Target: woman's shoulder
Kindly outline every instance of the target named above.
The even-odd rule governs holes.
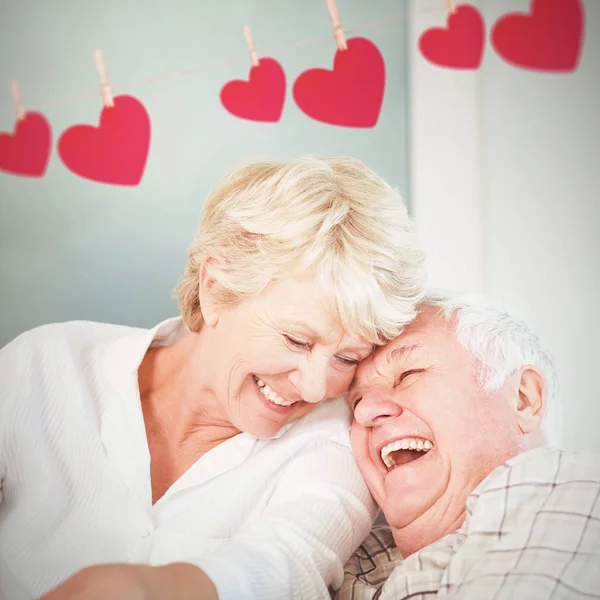
[[[290,424],[281,437],[288,440],[303,438],[316,440],[321,439],[349,447],[349,430],[351,423],[351,410],[344,396],[323,401],[316,406],[310,413]]]
[[[44,359],[55,360],[60,356],[84,353],[88,349],[96,347],[100,344],[108,343],[121,337],[140,330],[134,327],[97,322],[79,320],[41,325],[20,334],[0,350],[0,362],[3,366],[13,362],[22,368],[27,364],[43,362]]]

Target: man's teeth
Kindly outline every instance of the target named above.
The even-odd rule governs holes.
[[[388,469],[395,466],[395,461],[392,453],[399,450],[411,450],[423,452],[427,452],[433,448],[433,443],[427,439],[419,438],[406,438],[389,443],[381,449],[381,457]]]
[[[283,406],[289,406],[293,405],[297,401],[286,400],[282,398],[273,390],[260,379],[256,377],[253,377],[261,393],[271,402],[278,405]]]

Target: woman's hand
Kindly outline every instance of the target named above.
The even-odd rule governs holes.
[[[85,568],[74,575],[65,582],[44,596],[39,600],[209,600],[219,600],[213,583],[202,570],[190,564],[182,563],[174,563],[166,566],[154,567],[140,565],[118,564],[101,565]]]
[[[151,597],[144,594],[146,574],[144,570],[153,568],[135,565],[110,564],[90,567],[79,571],[65,582],[43,597],[41,600],[98,600],[110,598],[116,600],[145,600]]]

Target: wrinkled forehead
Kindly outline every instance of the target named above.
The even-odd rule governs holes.
[[[371,371],[377,371],[386,366],[391,366],[404,362],[414,355],[420,356],[451,351],[453,346],[456,342],[456,338],[454,325],[441,315],[435,307],[425,307],[413,321],[406,326],[403,332],[393,340],[380,347],[366,360],[358,367],[355,379],[359,380],[365,377],[369,377]]]

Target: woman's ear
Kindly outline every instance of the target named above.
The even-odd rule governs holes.
[[[539,370],[534,366],[530,365],[522,366],[517,375],[519,376],[516,403],[514,407],[519,427],[524,434],[529,434],[534,432],[539,428],[546,408],[545,403],[545,385],[543,376]]]
[[[222,287],[215,276],[215,272],[218,261],[212,257],[208,257],[204,262],[200,270],[199,287],[199,299],[203,320],[210,327],[214,327],[217,325],[220,311],[220,304],[218,301],[219,291]]]

